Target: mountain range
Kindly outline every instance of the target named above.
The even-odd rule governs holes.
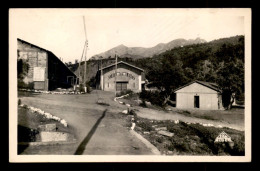
[[[99,58],[101,55],[103,59],[106,58],[114,58],[115,56],[115,52],[118,56],[122,57],[126,57],[136,59],[151,57],[153,56],[161,53],[174,48],[176,47],[189,45],[194,44],[206,43],[206,40],[198,38],[194,39],[190,39],[188,40],[182,39],[176,39],[171,41],[167,43],[160,43],[153,47],[148,48],[140,47],[128,47],[122,44],[111,49],[102,53],[92,56],[90,59],[94,60]]]

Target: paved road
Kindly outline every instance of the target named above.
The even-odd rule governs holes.
[[[143,155],[154,154],[141,141],[131,134],[126,126],[127,124],[126,117],[119,114],[118,113],[127,108],[126,107],[113,101],[114,94],[110,92],[93,91],[91,94],[77,95],[65,95],[43,94],[36,95],[33,97],[19,97],[24,104],[36,107],[66,120],[71,128],[74,129],[77,143],[68,145],[40,146],[42,147],[33,146],[26,148],[22,154],[66,154],[70,155],[74,154],[79,155],[132,155],[137,155],[141,154]],[[106,102],[110,104],[110,106],[104,106],[96,104],[97,100],[101,98]]]

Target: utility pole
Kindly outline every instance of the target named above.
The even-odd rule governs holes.
[[[79,68],[78,66],[79,70],[79,80],[78,84],[80,84],[80,76],[81,72],[80,69],[81,71],[81,66],[80,66],[85,52],[86,42],[86,40],[84,45],[82,54],[81,59],[79,63]],[[82,77],[82,79],[83,79],[83,78]],[[82,83],[82,80],[81,81]]]
[[[117,86],[117,81],[116,83],[117,77],[117,55],[115,51],[116,62],[115,65],[115,96],[116,98]]]
[[[85,59],[84,66],[85,64],[84,71],[84,76],[83,83],[85,91],[86,93],[86,66],[87,68],[86,59],[88,44],[87,35],[85,23],[85,17],[83,16],[84,28],[86,41],[86,45],[85,49],[86,48],[85,53],[85,57],[84,61]]]
[[[101,77],[103,79],[102,75],[103,76],[102,62],[102,56],[98,57],[101,59],[101,63],[100,72],[101,73],[100,77],[100,89],[104,90],[104,82],[103,81],[105,80],[101,80]],[[101,84],[102,82],[102,86]]]

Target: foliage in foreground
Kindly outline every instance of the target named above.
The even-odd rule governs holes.
[[[235,130],[233,129],[225,128],[205,127],[201,125],[197,124],[187,124],[183,122],[179,122],[179,124],[175,124],[174,122],[168,120],[166,121],[160,121],[152,120],[141,118],[135,116],[136,120],[136,130],[142,133],[147,131],[150,133],[143,135],[162,152],[163,151],[171,151],[175,154],[180,155],[224,155],[241,156],[245,155],[245,141],[244,132]],[[227,143],[214,143],[215,138],[219,135],[223,131],[224,131],[231,136],[234,146],[232,147]],[[155,127],[166,127],[168,131],[174,133],[174,137],[168,137],[160,135],[155,131]]]

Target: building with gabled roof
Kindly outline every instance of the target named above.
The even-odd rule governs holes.
[[[50,51],[20,39],[17,39],[17,57],[18,61],[22,61],[24,63],[28,64],[28,70],[25,74],[24,78],[23,78],[22,82],[22,88],[28,88],[38,90],[53,90],[57,88],[67,88],[72,87],[75,83],[77,77],[58,57]]]
[[[131,90],[135,92],[140,92],[145,82],[144,79],[144,70],[128,63],[121,61],[117,63],[117,73],[115,73],[116,64],[113,64],[102,68],[98,70],[97,75],[97,85],[101,90],[108,91],[118,91]]]
[[[223,109],[222,98],[222,93],[217,84],[215,83],[201,81],[195,80],[174,90],[176,94],[176,108],[190,109],[194,109],[215,110],[219,110]]]

